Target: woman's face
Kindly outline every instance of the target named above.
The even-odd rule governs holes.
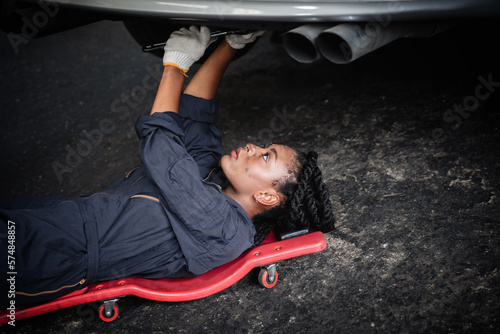
[[[223,156],[221,160],[221,166],[226,176],[237,193],[250,195],[273,188],[273,182],[288,174],[288,166],[293,165],[292,161],[296,158],[296,152],[288,146],[272,144],[264,148],[251,144],[247,144],[243,149],[242,147],[232,151],[230,155]]]

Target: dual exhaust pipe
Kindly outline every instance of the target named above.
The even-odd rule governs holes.
[[[283,36],[283,46],[290,56],[301,63],[311,63],[323,57],[335,64],[347,64],[391,42],[403,37],[430,37],[454,25],[450,23],[408,22],[392,22],[384,27],[379,24],[370,24],[344,23],[333,26],[329,26],[318,24],[307,24],[286,32]]]

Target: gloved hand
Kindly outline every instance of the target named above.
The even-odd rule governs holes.
[[[210,29],[202,25],[201,27],[191,26],[189,29],[183,28],[171,34],[164,48],[165,51],[163,59],[163,65],[172,65],[177,67],[186,73],[192,65],[202,57],[205,51],[212,41],[210,35]]]
[[[265,33],[265,32],[266,31],[262,30],[261,31],[257,31],[247,34],[243,35],[235,34],[226,35],[226,40],[229,45],[234,49],[240,49],[244,48],[247,44],[254,42],[257,38]]]

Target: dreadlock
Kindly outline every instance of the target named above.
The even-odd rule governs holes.
[[[334,217],[331,203],[329,199],[329,192],[323,180],[321,172],[317,165],[318,154],[315,152],[310,152],[306,154],[302,152],[297,152],[296,161],[294,165],[289,167],[289,174],[275,182],[276,190],[283,194],[287,198],[280,205],[259,214],[254,217],[254,223],[256,230],[256,234],[254,242],[254,246],[260,244],[273,229],[280,228],[288,230],[296,230],[305,228],[309,228],[317,231],[328,232],[334,229],[335,218]]]

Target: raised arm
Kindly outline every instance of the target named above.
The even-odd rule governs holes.
[[[189,29],[183,28],[172,33],[165,46],[165,51],[163,59],[164,71],[151,112],[152,113],[169,111],[178,113],[179,103],[181,93],[184,82],[185,74],[193,64],[201,58],[210,43],[210,30],[206,27],[201,27],[191,26]]]
[[[224,73],[231,60],[236,52],[236,50],[229,46],[229,44],[225,42],[222,42],[204,63],[196,73],[189,83],[184,92],[184,93],[209,100],[214,98],[216,94]]]
[[[201,58],[211,41],[210,30],[206,27],[199,27],[192,26],[188,29],[184,28],[171,34],[166,44],[163,62],[165,67],[152,109],[150,114],[169,111],[178,113],[180,97],[186,74],[192,64]],[[215,97],[224,73],[226,69],[237,50],[243,48],[246,44],[254,42],[265,31],[259,31],[244,35],[229,35],[225,37],[225,41],[221,43],[200,68],[188,84],[184,93],[190,95],[210,100]]]
[[[259,31],[244,35],[227,35],[224,40],[203,64],[189,83],[184,92],[184,93],[209,100],[215,97],[225,71],[230,62],[237,50],[243,48],[246,44],[254,42],[256,38],[262,35],[265,31]]]
[[[162,112],[169,111],[173,112],[178,113],[179,103],[185,76],[179,69],[172,65],[168,65],[164,67],[164,71],[162,76],[151,112],[151,114],[158,112]]]

